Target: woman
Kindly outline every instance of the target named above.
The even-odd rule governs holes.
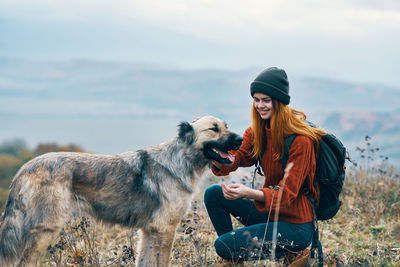
[[[314,177],[316,165],[315,153],[318,149],[321,138],[325,133],[322,129],[309,127],[304,121],[305,114],[290,108],[289,84],[285,70],[273,67],[265,70],[259,74],[251,85],[250,93],[253,98],[252,113],[252,126],[245,131],[241,148],[233,153],[235,160],[231,165],[221,165],[215,161],[212,167],[213,173],[218,176],[224,176],[240,167],[253,166],[258,158],[265,177],[264,186],[258,190],[253,189],[241,184],[215,185],[208,187],[205,193],[204,201],[211,221],[218,235],[215,245],[217,254],[226,261],[234,262],[270,258],[274,252],[277,258],[289,253],[303,251],[300,255],[306,255],[306,249],[311,243],[314,229],[313,224],[313,208],[311,202],[306,196],[306,190],[314,199],[318,200],[317,186]],[[284,180],[284,170],[280,161],[284,153],[284,139],[293,134],[297,135],[290,148],[288,162],[294,163]],[[245,227],[233,231],[231,215],[237,218]],[[272,245],[274,226],[276,216],[278,216],[276,222],[276,249]]]

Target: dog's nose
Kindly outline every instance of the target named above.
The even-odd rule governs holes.
[[[241,144],[242,144],[243,138],[240,136],[236,136],[234,140],[234,146],[238,148],[240,148]]]

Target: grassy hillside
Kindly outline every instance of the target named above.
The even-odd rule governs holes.
[[[377,177],[361,170],[350,172],[347,178],[345,189],[342,194],[343,205],[337,216],[333,219],[325,222],[320,222],[321,241],[323,246],[325,263],[329,266],[400,266],[400,180],[388,174]],[[46,257],[43,261],[43,266],[135,266],[137,254],[137,243],[139,236],[136,232],[116,226],[110,227],[95,223],[93,220],[85,218],[75,218],[65,225],[64,230],[48,249]],[[172,266],[218,266],[218,257],[213,248],[213,243],[216,237],[202,201],[202,191],[195,199],[190,210],[178,227],[172,255]],[[248,262],[243,266],[282,266],[281,262],[263,261]],[[235,227],[240,227],[239,223],[235,221]],[[317,267],[315,262],[310,263]]]

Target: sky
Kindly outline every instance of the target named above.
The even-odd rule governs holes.
[[[0,5],[0,57],[37,60],[66,60],[85,59],[103,61],[118,61],[151,64],[189,69],[225,69],[234,70],[275,66],[283,67],[290,75],[327,78],[354,82],[380,84],[400,88],[400,0],[284,0],[280,1],[262,0],[148,0],[141,1],[131,0],[31,0],[1,0]]]

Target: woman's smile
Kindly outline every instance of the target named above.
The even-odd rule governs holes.
[[[273,111],[273,106],[271,97],[267,95],[260,93],[255,93],[253,96],[254,102],[254,106],[257,111],[262,119],[266,120],[271,118]]]

